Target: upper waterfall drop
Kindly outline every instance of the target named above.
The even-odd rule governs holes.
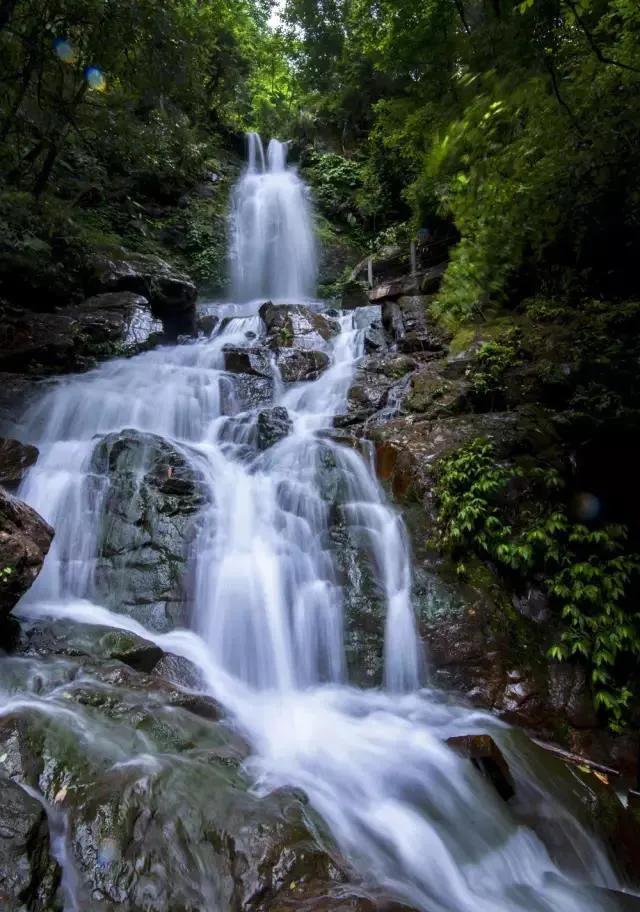
[[[295,301],[312,297],[315,291],[317,276],[317,257],[312,214],[308,190],[294,168],[287,166],[287,144],[274,139],[269,141],[266,157],[261,139],[255,132],[248,135],[248,165],[232,196],[230,264],[233,301],[244,302],[265,298]]]

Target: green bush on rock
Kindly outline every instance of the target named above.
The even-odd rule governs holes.
[[[520,585],[535,578],[557,610],[558,638],[549,650],[549,657],[559,661],[575,658],[585,661],[589,668],[595,706],[603,710],[613,731],[623,730],[633,694],[628,684],[629,673],[640,656],[639,614],[628,604],[631,581],[640,568],[640,557],[625,550],[626,527],[612,524],[593,529],[569,517],[567,509],[553,500],[565,487],[557,471],[537,466],[525,468],[497,461],[493,444],[480,437],[443,460],[439,469],[436,492],[438,500],[438,544],[455,558],[459,575],[466,575],[465,557],[476,556],[492,563],[498,571]],[[519,494],[517,509],[513,502],[513,492]]]

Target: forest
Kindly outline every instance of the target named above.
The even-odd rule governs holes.
[[[213,503],[216,509],[262,516],[251,494],[229,506],[225,496],[207,491],[209,470],[224,478],[225,492],[265,472],[276,494],[269,526],[289,612],[343,586],[344,657],[318,659],[319,681],[333,681],[334,666],[365,694],[390,682],[389,621],[406,551],[416,639],[416,666],[429,665],[428,684],[525,731],[554,756],[569,756],[595,795],[597,833],[617,855],[628,883],[640,883],[640,3],[637,0],[0,0],[0,661],[38,656],[91,657],[102,686],[148,686],[104,677],[107,660],[148,676],[168,660],[198,662],[162,641],[184,627],[204,636],[193,619],[204,590],[221,617],[230,609],[219,593],[223,578],[229,603],[268,600],[281,590],[225,578],[240,521],[201,547],[220,574],[204,582],[184,542],[203,541],[185,519]],[[233,891],[199,906],[207,890],[145,904],[144,888],[91,882],[97,910],[470,910],[480,894],[496,912],[572,910],[570,902],[540,893],[540,906],[507,894],[475,893],[448,905],[431,886],[401,888],[372,848],[361,849],[389,892],[316,904],[328,878],[325,845],[313,855],[313,870],[291,864],[282,882],[249,886],[232,872]],[[289,158],[266,231],[289,239],[273,262],[298,264],[309,204],[318,296],[280,294],[274,278],[261,284],[261,309],[237,310],[256,295],[237,295],[233,256],[259,263],[238,213],[254,172],[244,164],[248,134],[278,141],[276,152]],[[99,626],[100,646],[86,633],[25,628],[18,600],[30,588],[50,548],[68,569],[79,557],[132,575],[126,611],[114,595],[122,576],[66,592],[69,569],[49,602],[62,597],[99,603],[101,614],[87,624],[86,608],[56,609],[54,625]],[[294,597],[281,530],[295,521],[314,530],[317,518],[300,493],[282,504],[287,473],[323,505],[322,527],[307,553],[329,554],[332,574]],[[227,376],[240,378],[231,394],[221,379],[206,407],[221,409],[217,428],[193,437],[197,407],[183,398],[178,373],[204,369],[187,355],[210,338]],[[309,794],[349,863],[360,848],[375,838],[330,817],[352,786],[314,800],[312,773],[290,779],[269,767],[263,732],[258,779]],[[463,749],[499,790],[529,795],[531,767],[488,721],[489,754]],[[49,802],[66,808],[73,748],[38,729],[25,749],[45,756],[38,787]],[[285,392],[332,377],[341,356],[336,334],[355,313],[353,327],[363,331],[361,351],[341,395],[333,385],[319,388],[316,399]],[[92,820],[108,818],[89,798],[70,811],[79,867],[89,867]],[[226,627],[220,641],[252,685],[264,686],[260,639],[268,639],[265,626],[238,659]],[[57,522],[104,512],[105,542],[68,539]],[[139,365],[130,375],[140,398],[117,426],[111,426],[111,403],[123,394],[116,365]],[[152,725],[155,751],[190,750],[201,743],[192,719],[177,736]],[[93,479],[90,500],[56,501],[64,472],[85,472]],[[0,789],[12,716],[0,667]],[[213,718],[165,688],[200,686],[168,675],[160,697],[178,711]],[[96,449],[77,464],[53,452],[90,430]],[[63,907],[32,889],[8,909],[55,912]],[[163,430],[145,419],[148,387],[173,417]],[[260,451],[246,479],[207,449],[231,447],[240,466]],[[237,549],[259,574],[266,558],[259,535]],[[55,431],[63,397],[54,395],[79,376],[79,392]],[[253,154],[267,177],[273,146],[251,138]],[[54,459],[45,494],[33,481],[44,452]],[[130,616],[107,655],[105,631],[119,612]],[[313,443],[293,457],[285,442],[312,428]],[[376,470],[368,488],[351,461],[360,453]],[[333,622],[300,652],[310,667]],[[108,385],[86,414],[92,376]],[[631,796],[622,811],[610,784],[622,782]],[[96,689],[78,701],[106,712]],[[233,716],[239,696],[213,694]],[[618,909],[585,894],[583,909]],[[170,801],[193,789],[185,771]],[[358,506],[377,483],[376,510]],[[295,643],[311,621],[291,620]],[[226,345],[229,321],[248,318]],[[476,734],[453,726],[443,741]],[[395,678],[413,691],[407,666]],[[603,877],[598,890],[626,890]],[[108,707],[109,725],[128,710]],[[140,497],[140,518],[126,514]]]

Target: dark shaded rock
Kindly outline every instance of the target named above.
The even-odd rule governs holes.
[[[257,441],[258,449],[265,450],[286,437],[291,431],[293,424],[286,409],[279,406],[269,409],[265,409],[260,411],[257,417]]]
[[[22,480],[28,469],[37,462],[38,454],[37,448],[31,445],[26,445],[16,440],[9,438],[0,438],[0,485],[10,489],[15,489]]]
[[[355,375],[353,384],[349,390],[347,402],[347,413],[334,419],[336,427],[348,426],[366,421],[377,412],[381,412],[381,418],[387,419],[394,416],[382,412],[393,398],[394,389],[401,389],[406,382],[405,378],[416,366],[416,361],[407,356],[394,353],[365,357],[359,365]]]
[[[224,345],[223,350],[225,370],[234,373],[238,373],[261,377],[271,378],[273,373],[270,355],[263,349],[240,348],[232,345]]]
[[[400,296],[397,301],[385,300],[382,305],[382,321],[384,329],[396,344],[399,350],[409,354],[419,352],[442,352],[445,339],[442,332],[429,317],[428,310],[430,298],[417,294]]]
[[[150,336],[162,325],[150,315],[146,298],[132,292],[97,295],[76,306],[53,313],[36,313],[15,308],[2,307],[0,317],[0,370],[7,371],[18,370],[36,374],[58,373],[86,369],[95,363],[95,359],[115,354],[133,354],[149,346]]]
[[[50,382],[19,374],[3,372],[0,375],[0,433],[7,436],[15,435],[23,419],[25,412],[32,401],[43,393],[43,387]]]
[[[304,305],[275,305],[271,302],[267,302],[260,307],[259,313],[267,329],[269,347],[278,349],[294,347],[309,349],[322,349],[324,343],[328,342],[338,331],[338,327],[324,316]]]
[[[87,284],[89,291],[93,293],[129,291],[147,298],[155,315],[162,319],[166,330],[175,334],[193,329],[195,317],[196,286],[190,278],[174,269],[169,263],[153,255],[136,254],[123,251],[121,256],[97,254],[87,263]]]
[[[78,317],[82,326],[82,333],[96,344],[119,344],[123,354],[132,354],[153,346],[152,336],[162,330],[162,323],[151,315],[148,298],[131,292],[107,292],[88,298],[77,307],[67,312]]]
[[[153,643],[128,631],[94,625],[84,624],[62,619],[36,622],[30,625],[22,625],[18,642],[14,650],[25,656],[50,656],[54,655],[75,656],[87,656],[96,659],[117,659],[137,670],[147,672],[155,668],[164,655],[163,651]]]
[[[364,338],[364,344],[365,352],[371,353],[384,351],[387,347],[387,340],[380,324],[376,321],[369,326],[365,331]]]
[[[206,336],[211,336],[211,335],[219,322],[219,318],[217,316],[210,314],[202,314],[197,321],[197,329]]]
[[[197,530],[196,516],[209,495],[201,472],[190,463],[185,454],[158,436],[130,430],[109,435],[97,444],[91,466],[98,476],[95,480],[102,508],[99,524],[97,548],[98,558],[95,576],[96,595],[115,610],[128,614],[152,629],[163,631],[178,626],[188,626],[185,583],[189,549]]]
[[[450,737],[446,742],[455,752],[470,759],[474,765],[488,778],[502,799],[508,801],[515,793],[514,783],[510,773],[508,765],[502,753],[491,736],[486,735],[473,735]]]
[[[59,867],[50,855],[48,823],[43,806],[13,781],[0,774],[0,906],[4,912],[50,912],[53,908],[54,899],[60,876]]]
[[[409,391],[405,401],[406,409],[411,412],[420,414],[430,418],[438,418],[456,414],[464,411],[467,400],[468,384],[461,380],[452,380],[443,375],[444,361],[438,360],[421,365],[412,377]]]
[[[344,310],[353,310],[360,307],[370,306],[370,302],[368,297],[366,285],[359,281],[351,280],[344,284],[341,301],[341,305]]]
[[[276,352],[276,363],[283,382],[293,382],[317,379],[329,366],[330,360],[326,353],[319,351],[292,349],[283,349]]]
[[[542,624],[548,622],[551,618],[551,611],[548,597],[540,589],[530,588],[527,592],[521,595],[513,594],[512,602],[517,611],[523,616],[537,623]]]
[[[40,570],[50,546],[54,531],[32,508],[0,489],[0,621],[7,616],[21,597],[30,587]]]

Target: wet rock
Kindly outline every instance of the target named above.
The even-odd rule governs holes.
[[[19,639],[14,651],[24,656],[50,656],[54,655],[75,656],[89,656],[95,659],[117,659],[137,670],[148,672],[155,668],[165,653],[153,643],[131,632],[108,627],[79,623],[65,619],[36,621],[30,625],[22,624]]]
[[[444,337],[442,332],[428,316],[429,296],[415,295],[401,295],[397,301],[384,301],[382,308],[382,323],[389,336],[396,344],[399,350],[408,354],[419,352],[442,352],[444,343]]]
[[[153,674],[165,679],[171,683],[193,690],[203,690],[203,677],[201,672],[194,664],[184,657],[171,654],[165,654],[153,668]]]
[[[293,382],[317,379],[327,368],[331,362],[328,355],[320,351],[289,349],[281,349],[276,354],[276,363],[283,382]]]
[[[40,570],[50,546],[54,530],[31,508],[0,488],[0,622],[8,615],[21,597],[30,587]]]
[[[147,298],[150,302],[153,313],[165,322],[165,330],[171,330],[176,333],[188,331],[193,328],[195,317],[196,286],[190,278],[174,269],[170,264],[156,256],[123,252],[120,256],[97,254],[87,263],[87,286],[92,293],[129,291]]]
[[[11,438],[0,438],[0,485],[12,490],[16,488],[22,480],[29,468],[37,462],[38,452],[36,447],[24,444]]]
[[[273,373],[270,356],[265,350],[251,348],[247,349],[225,344],[223,350],[225,370],[234,373],[238,373],[261,377],[271,378]]]
[[[384,351],[387,347],[387,340],[379,322],[374,322],[365,330],[364,337],[364,344],[365,352],[371,353]]]
[[[236,373],[230,374],[227,379],[223,376],[220,386],[222,413],[228,415],[233,416],[244,411],[271,404],[273,393],[273,378],[260,376],[255,374]]]
[[[150,346],[150,336],[163,325],[150,314],[147,299],[133,292],[99,294],[78,305],[53,313],[37,313],[9,307],[2,308],[0,324],[0,370],[7,371],[17,370],[39,374],[56,373],[88,369],[99,358],[115,354],[132,354]]]
[[[365,357],[359,365],[347,398],[347,414],[334,420],[337,427],[365,421],[388,404],[390,391],[406,377],[416,366],[416,361],[403,355],[391,354]]]
[[[97,662],[82,663],[82,674],[68,691],[68,698],[82,705],[95,707],[112,719],[125,720],[130,717],[131,723],[141,730],[163,725],[160,707],[178,708],[208,721],[216,722],[224,718],[224,710],[216,700],[204,693],[191,692],[161,676],[142,673],[122,662]]]
[[[291,431],[293,424],[286,409],[279,406],[268,409],[264,409],[260,411],[257,417],[257,441],[258,449],[263,450],[267,449],[286,437]]]
[[[4,912],[50,912],[54,907],[55,894],[60,878],[60,869],[50,854],[49,833],[46,815],[41,804],[10,779],[0,773],[0,906]]]
[[[450,737],[446,742],[454,751],[467,758],[488,778],[502,799],[508,801],[515,793],[514,783],[510,773],[508,765],[502,753],[491,736],[485,734]]]
[[[279,349],[292,347],[310,349],[322,349],[325,343],[338,333],[338,327],[324,316],[304,305],[275,305],[271,302],[267,302],[260,307],[259,313],[266,326],[269,347]]]
[[[96,447],[92,460],[96,487],[102,508],[99,524],[97,548],[98,558],[95,576],[96,596],[114,610],[130,615],[150,629],[164,631],[177,626],[188,626],[187,594],[185,590],[186,571],[190,547],[197,530],[196,516],[209,495],[201,471],[193,466],[185,454],[157,435],[126,430],[106,436]]]
[[[217,316],[210,314],[202,314],[197,321],[197,326],[198,330],[208,337],[212,334],[219,322],[219,318]]]
[[[320,845],[314,833],[323,829],[299,795],[283,789],[261,798],[251,791],[241,765],[244,753],[223,723],[206,721],[175,707],[162,714],[157,703],[153,715],[131,700],[122,681],[108,675],[116,694],[87,686],[84,681],[70,684],[64,707],[76,709],[90,736],[77,726],[69,734],[69,720],[31,716],[20,727],[13,724],[10,737],[18,738],[20,751],[35,757],[36,767],[22,773],[39,786],[49,801],[68,815],[70,846],[78,873],[78,899],[83,909],[99,903],[128,912],[143,908],[159,912],[241,908],[253,912],[285,907],[291,897],[322,903],[329,895],[355,896],[348,884],[348,870],[338,853]],[[5,754],[7,720],[0,720],[0,743]],[[324,908],[364,909],[369,907],[332,905]],[[117,763],[125,744],[127,763]],[[127,676],[139,678],[130,668]]]
[[[68,312],[80,319],[83,333],[97,345],[118,344],[121,354],[133,354],[154,346],[153,336],[162,331],[163,326],[161,321],[153,317],[146,297],[130,292],[112,292],[96,295],[87,299],[75,309]]]
[[[330,551],[337,571],[337,582],[342,591],[345,625],[344,640],[349,681],[359,686],[368,687],[382,685],[384,660],[384,632],[386,612],[386,599],[377,582],[369,548],[356,529],[349,528],[340,512],[332,523],[325,544]]]

